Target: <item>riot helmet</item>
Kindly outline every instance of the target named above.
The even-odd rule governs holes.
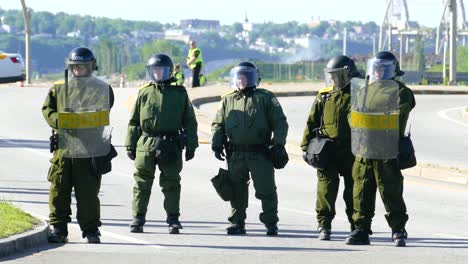
[[[242,90],[249,88],[256,88],[260,82],[260,78],[257,67],[253,63],[249,62],[241,62],[235,66],[230,72],[230,84],[231,88]]]
[[[372,58],[368,61],[367,66],[366,76],[370,81],[377,80],[387,80],[395,78],[395,77],[404,75],[404,73],[400,68],[399,62],[394,54],[390,52],[386,51],[380,51]]]
[[[324,71],[326,86],[333,86],[335,90],[341,89],[347,86],[353,77],[360,77],[360,74],[355,65],[353,60],[348,57],[343,55],[339,55],[334,57],[330,59]]]
[[[172,60],[168,55],[164,54],[155,54],[150,57],[146,65],[146,77],[148,81],[152,81],[156,83],[162,83],[168,81],[171,77],[173,72],[174,66]]]
[[[68,71],[72,77],[88,77],[92,75],[92,73],[98,69],[97,64],[96,58],[92,51],[85,47],[79,47],[72,50],[69,54],[65,61]]]

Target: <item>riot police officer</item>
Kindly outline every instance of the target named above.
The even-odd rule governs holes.
[[[235,89],[222,97],[217,113],[212,123],[212,149],[217,159],[222,160],[227,157],[228,169],[234,192],[234,197],[230,202],[232,209],[229,219],[232,225],[227,228],[227,235],[241,235],[246,233],[245,227],[246,211],[248,204],[248,184],[251,176],[255,190],[255,196],[261,200],[263,211],[260,215],[260,221],[264,223],[267,229],[267,235],[278,235],[278,203],[274,173],[274,161],[283,162],[287,157],[284,148],[288,130],[287,120],[279,103],[274,94],[264,89],[257,88],[260,79],[257,68],[252,62],[241,62],[231,70],[230,76],[231,82],[231,87]],[[269,153],[267,145],[273,145]]]
[[[149,82],[139,89],[139,93],[131,114],[126,141],[127,154],[130,159],[135,161],[135,171],[134,175],[135,183],[133,190],[133,220],[130,225],[130,232],[141,233],[146,220],[146,215],[155,173],[156,165],[161,172],[159,181],[164,197],[164,208],[167,214],[166,222],[169,224],[169,234],[178,234],[182,226],[179,220],[180,212],[179,204],[181,188],[180,181],[180,173],[182,169],[182,150],[185,146],[185,161],[191,160],[195,154],[195,150],[198,146],[197,123],[193,107],[184,86],[171,85],[177,80],[172,76],[173,70],[173,63],[170,57],[164,54],[157,54],[150,57],[146,65],[147,78]]]
[[[335,202],[338,194],[339,184],[339,175],[343,176],[344,184],[343,196],[346,206],[346,212],[352,231],[355,227],[352,219],[353,209],[353,202],[352,191],[353,187],[352,170],[352,165],[354,161],[354,157],[351,152],[351,135],[348,120],[348,115],[350,111],[350,82],[351,78],[360,76],[353,60],[346,56],[340,55],[330,59],[324,71],[326,83],[326,87],[320,90],[311,109],[304,132],[301,147],[304,152],[303,156],[306,157],[309,144],[312,138],[319,136],[332,139],[334,145],[335,153],[331,154],[333,158],[330,163],[326,168],[317,170],[318,181],[317,182],[317,196],[316,207],[319,235],[319,240],[330,240],[331,230],[331,223],[335,215]]]
[[[396,78],[405,74],[400,70],[399,63],[394,54],[387,51],[381,51],[368,61],[365,85],[359,85],[355,90],[356,94],[352,93],[351,129],[352,133],[352,150],[356,157],[353,167],[354,192],[354,211],[353,218],[356,228],[346,239],[346,244],[355,245],[370,245],[371,223],[375,209],[376,190],[378,189],[387,212],[386,219],[392,231],[392,238],[395,246],[405,246],[407,235],[405,228],[408,217],[405,203],[403,197],[403,178],[397,157],[399,140],[404,134],[410,111],[415,107],[415,99],[412,91]]]
[[[48,174],[48,179],[51,183],[49,195],[50,224],[54,227],[48,239],[50,243],[62,243],[67,242],[68,231],[67,225],[71,220],[71,193],[74,188],[77,205],[77,219],[83,235],[89,243],[100,243],[100,233],[98,228],[101,224],[100,219],[100,205],[98,195],[101,183],[101,174],[109,172],[102,170],[103,157],[110,153],[109,111],[113,104],[114,98],[111,86],[92,75],[97,69],[96,59],[91,49],[80,47],[72,50],[66,60],[65,81],[56,82],[49,91],[42,109],[43,115],[49,126],[53,128],[54,134],[51,138],[51,149],[54,153],[50,161],[51,165]]]

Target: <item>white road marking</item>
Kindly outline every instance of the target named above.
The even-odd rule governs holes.
[[[466,123],[448,116],[447,112],[448,113],[449,112],[458,110],[461,111],[465,108],[463,107],[454,107],[456,108],[451,108],[442,110],[437,113],[438,116],[442,118],[458,124],[464,126],[468,127],[468,123]]]
[[[459,239],[468,240],[468,237],[461,236],[448,234],[438,233],[437,233],[434,235],[445,238]]]
[[[147,241],[142,240],[127,236],[108,231],[104,231],[101,227],[100,231],[103,235],[122,241],[148,246],[152,248],[160,250],[161,249],[165,248],[164,246],[156,245],[154,245],[154,243]],[[47,221],[48,217],[38,214],[35,212],[30,213],[30,214],[37,218],[38,218],[42,219]],[[71,223],[67,225],[71,227],[73,227],[72,228],[81,232],[79,225],[74,223]]]

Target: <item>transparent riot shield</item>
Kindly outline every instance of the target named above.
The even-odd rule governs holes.
[[[58,120],[58,147],[63,153],[64,157],[73,158],[83,158],[103,156],[107,154],[110,150],[110,145],[111,129],[109,126],[109,112],[110,108],[109,99],[109,85],[93,76],[87,77],[72,78],[57,90]]]
[[[351,137],[351,143],[352,151],[355,156],[372,159],[392,159],[397,157],[398,151],[399,129],[399,84],[392,80],[377,80],[369,83],[368,80],[363,79],[353,78],[351,81],[351,113],[350,117]]]

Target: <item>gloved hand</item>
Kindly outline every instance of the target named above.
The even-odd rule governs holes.
[[[225,159],[224,160],[225,154],[223,148],[217,148],[212,150],[215,152],[215,157],[219,160],[224,161]]]
[[[302,154],[302,157],[305,162],[308,163],[307,157],[307,153],[305,150]]]
[[[131,160],[135,160],[136,156],[136,154],[135,150],[127,150],[127,155]]]
[[[186,150],[185,153],[185,161],[188,161],[194,158],[195,152],[195,150]]]
[[[52,153],[56,150],[58,149],[58,137],[57,135],[53,130],[52,134],[49,139],[50,140],[50,144],[49,147],[50,153]]]

